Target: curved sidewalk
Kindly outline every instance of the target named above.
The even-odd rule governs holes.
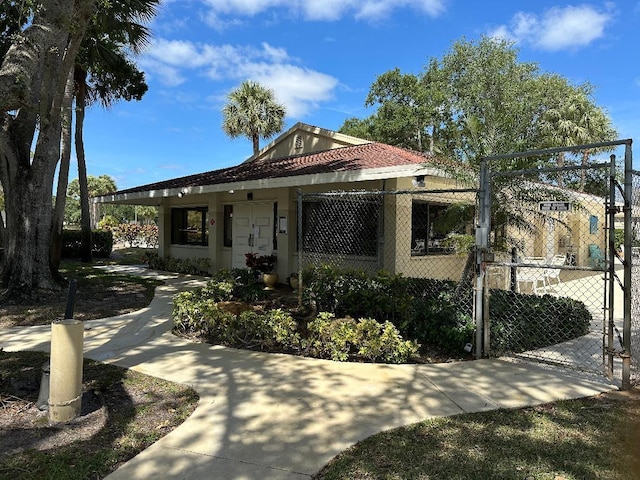
[[[131,273],[162,278],[166,283],[156,289],[156,294],[149,307],[133,313],[85,323],[85,357],[112,363],[165,379],[193,386],[201,396],[197,409],[182,425],[128,462],[107,478],[111,480],[159,478],[172,479],[252,479],[261,480],[308,479],[334,456],[356,442],[380,431],[434,417],[501,408],[514,408],[558,400],[588,396],[615,389],[614,385],[590,381],[528,364],[519,364],[497,359],[430,365],[389,365],[342,363],[284,355],[259,353],[189,342],[171,335],[172,296],[179,291],[202,284],[202,279],[154,272],[134,267],[108,267]],[[6,350],[49,350],[50,326],[0,329],[0,346]]]

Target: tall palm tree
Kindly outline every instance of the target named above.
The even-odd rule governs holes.
[[[589,97],[592,89],[588,84],[580,87],[568,89],[565,95],[561,96],[561,102],[545,111],[541,118],[541,130],[545,135],[550,146],[569,146],[611,140],[616,136],[616,132],[605,112],[594,104]],[[580,175],[580,180],[577,187],[578,191],[584,191],[586,183],[586,172],[583,168]],[[586,166],[593,151],[581,151],[581,165]],[[559,153],[556,160],[558,167],[564,167],[566,158],[566,153]],[[558,185],[564,187],[563,174],[558,173]]]
[[[151,34],[146,25],[156,13],[160,0],[114,0],[95,15],[88,29],[75,65],[73,78],[76,122],[74,132],[80,191],[82,238],[82,261],[91,262],[91,217],[89,209],[86,162],[84,152],[83,131],[86,105],[98,101],[106,107],[123,98],[128,101],[134,99],[139,100],[148,89],[143,75],[129,59],[129,53],[138,54],[148,44]],[[58,191],[65,191],[68,178],[60,176]],[[59,219],[63,219],[64,203],[61,203]],[[63,154],[62,162],[68,161],[69,155]],[[65,166],[61,162],[61,169]]]
[[[228,96],[229,103],[223,107],[223,131],[232,138],[240,136],[246,136],[252,140],[254,157],[259,151],[259,144],[260,138],[267,139],[280,132],[284,128],[285,107],[277,102],[273,91],[253,81],[249,80],[244,82],[236,89],[230,92]]]

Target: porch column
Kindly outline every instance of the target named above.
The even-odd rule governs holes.
[[[169,251],[171,239],[171,208],[167,205],[163,202],[158,208],[159,245],[158,252],[160,257],[165,257],[169,255]]]

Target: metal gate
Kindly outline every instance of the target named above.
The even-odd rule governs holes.
[[[631,140],[613,142],[489,157],[484,159],[481,189],[483,196],[478,233],[480,283],[484,285],[483,314],[476,324],[482,327],[482,334],[478,333],[478,342],[482,341],[484,355],[500,355],[555,364],[583,371],[604,373],[611,379],[621,379],[626,386],[629,377],[624,371],[629,362],[630,288],[631,254],[625,258],[624,252],[629,252],[630,239],[620,233],[629,230],[631,187],[628,181],[621,182],[622,172],[631,170]],[[608,161],[565,166],[549,166],[549,159],[607,148],[610,152],[619,146],[624,147],[624,167],[613,154]]]
[[[337,269],[366,272],[370,275],[379,270],[411,279],[412,295],[454,301],[457,312],[476,327],[471,343],[475,356],[511,356],[604,375],[629,389],[632,369],[636,381],[640,375],[640,314],[631,321],[632,287],[640,292],[640,261],[632,255],[632,244],[640,245],[640,196],[636,193],[640,174],[632,170],[631,139],[489,157],[482,159],[478,189],[422,190],[383,192],[298,193],[298,259],[300,276],[305,268],[324,265]],[[472,213],[453,235],[439,236],[433,224],[419,224],[415,212],[422,212],[423,218],[437,218],[455,204]],[[617,153],[601,163],[587,163],[588,156],[604,150]],[[563,167],[549,165],[560,155],[579,159]],[[472,254],[463,254],[461,243],[473,243]],[[633,303],[639,314],[640,303]]]
[[[630,384],[635,385],[640,384],[640,172],[632,170],[631,175],[632,194],[631,192],[631,217],[630,221],[631,253],[629,260],[631,264],[631,290],[630,292],[631,306],[630,344],[631,364],[631,374]]]

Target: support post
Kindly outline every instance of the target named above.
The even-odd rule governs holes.
[[[485,281],[484,282],[485,271],[483,265],[489,245],[489,240],[491,209],[490,176],[487,158],[481,160],[480,180],[479,221],[476,227],[476,241],[475,245],[476,255],[476,284],[475,288],[474,317],[476,329],[475,342],[475,358],[480,359],[483,355],[484,323],[484,295]]]
[[[628,140],[625,145],[625,149],[624,210],[624,300],[623,310],[624,314],[623,328],[622,385],[623,390],[631,390],[631,276],[632,262],[632,214],[633,182],[632,141]]]
[[[75,418],[80,414],[82,398],[83,344],[84,325],[82,321],[72,319],[75,297],[76,283],[73,279],[70,283],[65,316],[64,320],[52,322],[49,389],[49,419],[53,422],[66,422]]]

